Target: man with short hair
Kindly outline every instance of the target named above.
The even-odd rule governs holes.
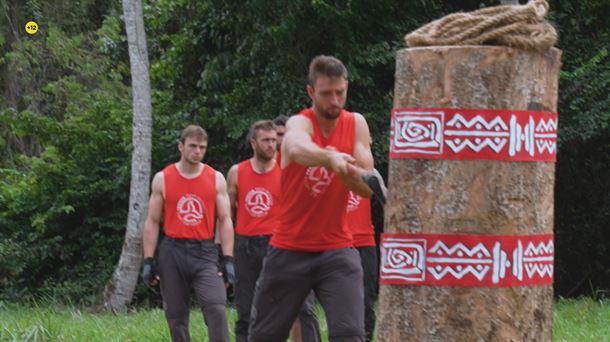
[[[226,311],[226,295],[223,274],[227,283],[232,284],[235,280],[233,261],[233,227],[230,215],[230,207],[226,183],[222,174],[202,162],[208,146],[208,136],[204,129],[195,125],[190,125],[183,130],[178,145],[181,160],[168,166],[154,176],[148,210],[148,215],[144,225],[143,242],[145,260],[142,273],[143,282],[152,285],[160,282],[164,310],[172,341],[190,341],[189,328],[190,292],[193,288],[203,313],[210,341],[228,342],[229,338]],[[159,246],[158,276],[153,268],[154,263],[153,259],[158,239],[160,222],[163,217],[164,237]],[[221,268],[223,273],[219,273],[217,249],[213,241],[214,233],[214,226],[216,219],[222,249]]]
[[[304,110],[289,119],[282,147],[282,161],[281,196],[282,210],[279,227],[274,231],[267,256],[257,286],[251,320],[250,341],[255,342],[261,341],[270,342],[285,340],[302,303],[312,288],[326,313],[330,341],[364,341],[364,308],[361,265],[358,253],[353,247],[352,237],[346,225],[346,209],[349,190],[368,199],[373,191],[362,181],[362,175],[373,169],[373,160],[369,144],[371,140],[367,123],[363,116],[343,109],[347,98],[347,71],[343,63],[334,57],[318,56],[310,64],[307,92],[312,101],[312,107]]]
[[[238,316],[235,325],[236,342],[243,342],[247,341],[250,314],[255,285],[259,275],[270,237],[274,229],[279,223],[279,200],[281,171],[274,158],[276,151],[277,136],[275,124],[268,120],[255,122],[250,128],[248,135],[253,152],[253,157],[232,166],[227,175],[227,183],[232,212],[232,216],[235,220],[235,264],[236,268],[235,301]]]
[[[277,146],[276,161],[278,165],[281,165],[281,147],[283,140],[284,134],[285,136],[286,127],[285,127],[288,120],[288,117],[284,115],[278,115],[277,117],[273,119],[273,123],[276,125],[277,139]]]
[[[262,269],[263,259],[267,253],[268,243],[273,231],[279,224],[279,206],[281,170],[275,159],[277,139],[277,127],[271,120],[261,120],[254,123],[250,128],[248,135],[253,152],[253,157],[231,167],[227,176],[228,191],[233,215],[236,220],[235,229],[236,233],[235,262],[237,276],[235,298],[238,316],[235,326],[236,342],[247,341],[251,309],[256,282]],[[315,342],[320,340],[318,324],[311,304],[311,317],[305,317],[305,328],[314,331],[305,331],[304,336],[315,336],[304,340],[307,342]]]

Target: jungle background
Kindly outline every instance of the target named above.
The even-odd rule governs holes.
[[[132,116],[129,58],[120,1],[84,0],[78,1],[0,0],[0,300],[20,300],[42,297],[93,305],[116,266],[124,238],[129,196]],[[499,1],[379,0],[238,0],[156,0],[144,2],[144,17],[150,62],[153,127],[152,170],[156,171],[177,159],[176,139],[184,125],[197,122],[211,135],[205,162],[225,173],[231,165],[251,155],[245,133],[252,121],[296,112],[310,104],[305,91],[307,64],[317,54],[332,54],[344,61],[351,75],[347,108],[361,113],[367,118],[374,140],[373,150],[377,167],[386,177],[388,148],[389,113],[391,109],[396,51],[405,47],[402,36],[424,24],[449,13],[497,5]],[[555,194],[555,296],[605,298],[610,288],[610,108],[610,28],[608,0],[551,0],[549,20],[557,27],[560,37],[557,47],[563,50],[558,109],[560,121]],[[133,304],[146,302],[155,294],[140,283]],[[23,28],[30,19],[41,25],[37,34],[29,36]]]

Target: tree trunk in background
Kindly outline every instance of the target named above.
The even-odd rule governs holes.
[[[4,76],[4,101],[6,101],[6,106],[11,107],[18,111],[19,96],[22,95],[20,91],[19,76],[17,73],[17,69],[16,64],[13,58],[9,58],[4,62],[7,63],[5,78]],[[17,3],[13,1],[3,1],[2,6],[3,14],[8,25],[6,40],[4,44],[9,47],[14,43],[19,41],[20,39],[19,25],[26,25],[18,20],[22,18],[22,14]]]
[[[385,212],[385,233],[520,235],[553,234],[553,197],[555,164],[546,162],[520,162],[468,160],[392,159],[389,164],[389,194]],[[556,112],[561,51],[553,49],[544,54],[532,53],[504,47],[469,46],[465,47],[435,47],[404,49],[398,52],[395,79],[394,108],[457,108],[531,110]],[[553,285],[509,287],[445,287],[425,285],[381,285],[377,341],[551,341]]]
[[[122,311],[130,303],[139,278],[139,272],[143,255],[142,231],[147,212],[151,166],[152,124],[149,70],[149,65],[143,20],[142,5],[140,0],[123,0],[124,18],[128,42],[132,80],[133,102],[132,140],[134,149],[132,155],[129,209],[124,243],[120,259],[111,279],[104,289],[102,308],[114,311]]]

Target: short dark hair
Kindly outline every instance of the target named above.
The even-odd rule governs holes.
[[[277,126],[286,126],[286,124],[289,118],[285,115],[280,115],[273,119],[273,123]]]
[[[179,139],[179,140],[183,145],[187,137],[188,138],[194,138],[198,140],[201,140],[208,141],[208,137],[207,133],[201,126],[195,125],[189,125],[183,130]]]
[[[314,58],[311,62],[309,66],[308,81],[310,86],[313,86],[316,80],[320,76],[325,76],[331,78],[339,78],[341,77],[347,80],[348,78],[348,73],[346,68],[342,62],[338,59],[332,56],[320,55]]]
[[[267,131],[276,131],[276,125],[270,120],[261,120],[254,122],[251,126],[248,135],[248,140],[255,138],[258,131],[262,130]]]

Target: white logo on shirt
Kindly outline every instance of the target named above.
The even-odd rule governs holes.
[[[347,209],[347,212],[351,212],[356,210],[358,208],[362,198],[359,195],[355,194],[351,191],[349,193]]]
[[[332,181],[336,173],[328,171],[325,167],[315,166],[317,167],[309,167],[306,172],[305,177],[305,183],[306,187],[310,190],[310,194],[312,197],[316,197],[325,192],[328,187]]]
[[[258,187],[252,189],[246,194],[245,198],[245,202],[246,208],[249,214],[254,217],[262,217],[267,215],[273,204],[273,200],[272,196],[269,191],[264,188]]]
[[[197,196],[193,194],[186,194],[181,197],[177,204],[176,209],[177,215],[181,222],[186,225],[193,226],[198,225],[202,221],[204,214],[204,208],[203,201]]]

